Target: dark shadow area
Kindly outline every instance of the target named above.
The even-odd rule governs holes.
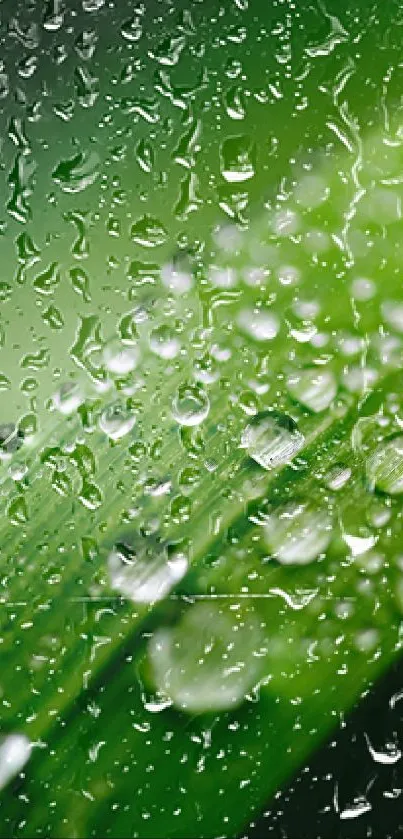
[[[389,671],[366,695],[330,738],[284,789],[278,793],[244,835],[248,839],[319,839],[396,839],[403,836],[403,662],[401,658]]]

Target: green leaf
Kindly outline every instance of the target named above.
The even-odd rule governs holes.
[[[38,201],[28,233],[16,235],[14,228],[30,219],[34,169],[22,131],[11,122],[8,137],[18,150],[9,178],[11,223],[5,239],[16,287],[4,286],[5,328],[4,378],[11,385],[1,432],[2,647],[0,777],[3,836],[234,836],[317,745],[401,649],[402,639],[401,537],[402,407],[401,200],[402,127],[389,66],[400,46],[386,9],[376,35],[363,29],[357,10],[342,8],[340,20],[324,8],[306,10],[302,34],[296,17],[283,10],[258,11],[237,1],[224,22],[194,4],[168,22],[163,34],[149,9],[105,18],[124,46],[112,51],[106,32],[105,71],[73,64],[74,102],[52,102],[52,116],[68,126],[61,135],[51,121],[55,145],[28,133],[41,166],[38,193],[51,204],[45,236]],[[374,47],[387,31],[391,43],[374,74],[383,99],[369,120],[372,101],[359,98],[363,79],[370,79]],[[73,48],[83,62],[92,61],[93,38],[85,29]],[[76,108],[92,114],[78,140]],[[219,93],[224,127],[217,137],[215,109]],[[103,3],[85,3],[84,14],[103,13]],[[279,79],[275,68],[288,66],[295,49],[295,64]],[[15,37],[36,40],[37,26]],[[352,45],[363,39],[361,65]],[[219,26],[219,40],[211,39],[210,26]],[[262,41],[262,62],[253,57]],[[46,17],[46,33],[57,26]]]

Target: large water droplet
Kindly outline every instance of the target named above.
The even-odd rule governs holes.
[[[169,696],[177,707],[192,714],[220,711],[239,705],[257,682],[262,670],[262,634],[257,620],[250,612],[242,616],[227,608],[208,602],[200,602],[190,608],[176,627],[172,629],[161,629],[156,632],[149,645],[149,656],[156,685],[163,693]]]
[[[327,409],[334,399],[337,391],[337,384],[334,376],[332,372],[328,370],[322,370],[315,367],[310,367],[297,372],[288,377],[287,384],[290,395],[294,399],[313,412],[318,413]]]
[[[198,425],[204,421],[208,415],[210,406],[209,399],[203,388],[196,384],[185,384],[179,387],[176,397],[174,399],[172,407],[172,414],[175,420],[182,426],[194,426]]]
[[[132,225],[131,232],[131,237],[134,242],[148,248],[153,248],[163,244],[166,240],[167,236],[167,231],[160,221],[154,217],[145,215]]]
[[[122,404],[117,403],[108,407],[102,412],[99,423],[101,429],[111,440],[116,441],[127,435],[134,427],[136,420],[135,415]]]
[[[366,472],[371,488],[375,488],[390,495],[397,495],[403,493],[403,435],[401,434],[381,443],[368,457],[366,461]]]
[[[29,759],[31,752],[31,744],[28,738],[22,734],[9,734],[0,744],[0,790],[14,777],[21,771]]]
[[[188,559],[181,551],[168,556],[168,551],[160,546],[150,545],[142,542],[134,546],[121,542],[115,546],[108,559],[108,566],[111,586],[117,592],[135,602],[142,603],[153,603],[165,597],[176,583],[182,579],[188,569]]]
[[[299,431],[295,422],[290,416],[274,411],[264,411],[257,414],[246,427],[242,436],[241,447],[246,449],[250,457],[265,469],[272,469],[290,462],[304,445],[304,437]]]
[[[277,316],[268,310],[263,310],[243,309],[238,316],[238,323],[241,329],[252,338],[257,341],[264,341],[273,340],[278,333],[280,325]]]
[[[295,500],[274,511],[267,516],[265,528],[265,537],[268,547],[279,562],[285,565],[306,565],[318,557],[328,547],[332,532],[332,523],[328,512],[324,509],[305,501]]]

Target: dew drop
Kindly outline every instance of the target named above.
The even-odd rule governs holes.
[[[0,789],[3,789],[9,781],[21,771],[27,762],[30,756],[32,747],[30,741],[25,735],[19,734],[10,734],[4,738],[0,745]]]
[[[390,439],[383,442],[368,456],[366,463],[366,473],[371,489],[375,488],[390,495],[397,495],[403,493],[403,435],[398,435]]]
[[[185,384],[179,387],[176,397],[174,399],[172,407],[172,414],[175,420],[182,426],[196,426],[202,423],[208,415],[210,406],[209,398],[203,388],[196,384]]]
[[[273,555],[282,565],[305,565],[311,562],[324,552],[330,543],[332,532],[332,519],[326,510],[308,502],[302,501],[292,501],[267,516],[265,527],[265,540]]]
[[[259,679],[262,668],[262,635],[257,619],[250,613],[241,616],[228,608],[207,602],[200,602],[190,608],[176,627],[159,629],[151,639],[148,650],[151,667],[157,688],[172,699],[175,706],[191,714],[220,711],[235,707],[240,704]]]
[[[266,470],[272,469],[290,462],[304,445],[304,436],[300,433],[294,420],[288,415],[273,411],[264,411],[257,414],[246,427],[242,436],[241,447],[246,449],[249,456]]]
[[[108,407],[102,412],[99,423],[101,429],[111,440],[116,441],[127,435],[134,427],[136,420],[135,415],[131,412],[122,404],[117,403]]]
[[[335,398],[337,391],[337,385],[336,380],[332,372],[328,370],[322,370],[315,367],[310,367],[292,374],[288,377],[287,384],[291,397],[313,412],[318,413],[327,409]]]
[[[115,545],[108,559],[108,568],[111,587],[121,595],[135,602],[142,603],[152,603],[162,599],[168,594],[174,585],[182,579],[188,568],[188,561],[186,555],[180,552],[169,556],[167,550],[160,547],[148,546],[142,543],[137,547],[122,542]]]

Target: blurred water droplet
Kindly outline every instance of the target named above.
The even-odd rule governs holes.
[[[32,747],[28,738],[22,734],[8,734],[0,744],[0,789],[3,789],[9,781],[17,775],[23,768],[27,762],[30,756]]]
[[[173,329],[166,325],[161,325],[153,330],[150,335],[150,347],[153,353],[166,360],[171,360],[177,356],[180,350],[180,343]]]
[[[375,488],[390,495],[397,495],[403,493],[403,435],[398,435],[390,439],[383,442],[366,458],[366,473],[371,489]]]
[[[265,540],[274,557],[283,565],[305,565],[311,562],[327,549],[332,535],[332,520],[329,514],[324,508],[320,508],[309,502],[303,501],[292,501],[269,514],[266,519],[265,529]]]
[[[336,380],[332,372],[328,370],[323,370],[316,367],[310,367],[294,373],[288,377],[287,384],[290,395],[294,399],[313,412],[318,413],[327,409],[333,401],[337,392],[337,385]]]
[[[257,341],[264,341],[273,340],[278,334],[280,326],[278,317],[268,309],[263,310],[243,309],[239,314],[237,320],[241,329],[252,338]]]
[[[188,568],[188,559],[182,552],[174,553],[169,557],[167,550],[159,546],[151,546],[139,541],[137,546],[135,539],[133,544],[118,543],[110,554],[108,560],[108,568],[111,587],[124,597],[139,603],[154,603],[164,598],[170,591],[184,576]]]
[[[240,704],[259,679],[262,669],[261,659],[263,639],[257,618],[250,612],[241,615],[211,603],[201,602],[188,609],[180,623],[172,629],[159,629],[149,643],[149,658],[157,688],[170,698],[177,707],[191,714],[214,712],[231,708]]]

